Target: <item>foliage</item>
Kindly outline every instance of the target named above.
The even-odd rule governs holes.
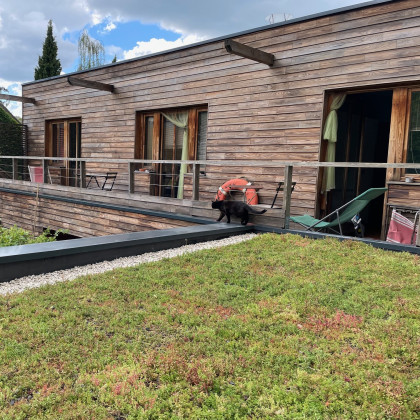
[[[7,94],[9,93],[8,89],[0,86],[0,94],[2,93]],[[1,99],[0,102],[2,104],[5,106],[8,106],[9,104],[9,100],[7,100]],[[2,114],[2,110],[4,114],[5,113],[3,108],[3,110],[0,109],[0,120],[1,122]],[[13,120],[13,118],[7,113],[8,114],[7,116],[8,118]]]
[[[40,235],[36,237],[29,232],[23,229],[16,226],[9,228],[5,228],[0,226],[0,247],[5,247],[9,246],[22,245],[36,243],[50,242],[55,241],[58,235],[62,230],[58,231],[53,234],[48,230],[46,230]]]
[[[0,298],[0,418],[40,418],[44,419],[103,418],[126,419],[161,418],[224,419],[244,418],[327,419],[417,419],[419,398],[418,351],[416,340],[418,336],[420,261],[417,256],[387,252],[357,242],[329,240],[313,240],[290,235],[262,235],[254,240],[233,246],[210,250],[127,269],[121,269]]]
[[[0,156],[21,156],[24,154],[23,141],[25,134],[25,130],[24,126],[18,123],[8,112],[4,110],[0,103]],[[5,176],[11,176],[12,168],[11,160],[0,159],[0,177]],[[21,161],[19,165],[23,165]]]
[[[0,125],[1,123],[12,124],[17,124],[17,122],[15,118],[11,115],[10,114],[7,110],[0,105]],[[2,88],[1,87],[0,90],[0,94],[2,90]]]
[[[78,41],[79,61],[78,71],[86,70],[103,65],[105,62],[105,50],[103,45],[100,41],[96,40],[90,38],[86,29],[85,29],[80,36]]]
[[[37,80],[55,76],[60,75],[62,69],[60,61],[57,57],[58,47],[55,39],[53,35],[53,31],[52,20],[49,20],[48,24],[47,33],[43,46],[43,51],[42,56],[39,56],[38,62],[38,66],[35,68],[34,79]]]

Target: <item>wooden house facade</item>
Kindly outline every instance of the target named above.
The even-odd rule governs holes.
[[[283,172],[268,165],[224,165],[223,162],[318,162],[328,160],[328,141],[323,139],[325,121],[332,110],[336,112],[338,125],[335,146],[335,162],[420,163],[420,139],[417,135],[420,125],[420,5],[418,0],[380,0],[263,27],[181,48],[104,66],[99,68],[24,84],[22,96],[37,101],[23,105],[23,119],[28,128],[29,156],[39,156],[96,159],[206,160],[210,163],[201,169],[199,202],[193,201],[191,167],[186,165],[177,169],[171,163],[139,164],[136,168],[136,191],[129,197],[140,207],[162,209],[170,207],[170,211],[194,215],[194,207],[201,216],[215,217],[209,206],[219,186],[230,179],[244,177],[254,184],[263,185],[259,192],[259,203],[270,206]],[[374,230],[381,231],[386,204],[420,206],[420,175],[414,170],[355,168],[335,169],[335,186],[328,192],[323,184],[325,169],[315,167],[294,167],[293,179],[296,183],[291,202],[291,213],[317,215],[336,207],[369,187],[392,186],[392,192],[374,206],[367,216]],[[113,192],[123,194],[128,183],[126,165],[121,163],[101,165],[87,161],[87,172],[115,172],[119,173]],[[63,194],[54,186],[46,186],[49,198]],[[5,187],[12,187],[0,180],[2,200],[5,204]],[[260,53],[273,59],[272,63],[257,59]],[[413,183],[405,183],[405,178],[410,172]],[[239,48],[229,51],[230,40]],[[67,176],[76,167],[66,166]],[[25,207],[25,194],[20,199]],[[272,222],[267,211],[267,224]]]

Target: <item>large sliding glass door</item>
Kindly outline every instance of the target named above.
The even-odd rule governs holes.
[[[81,158],[81,121],[76,122],[69,122],[68,153],[69,158]],[[78,186],[78,180],[80,172],[80,162],[75,161],[71,161],[68,163],[69,181],[69,185]]]
[[[184,130],[176,126],[165,117],[163,117],[163,129],[162,156],[162,160],[181,160],[182,156],[183,136],[183,132]],[[177,194],[180,170],[180,164],[164,163],[161,167],[161,183],[160,181],[161,189],[160,196],[176,198]]]
[[[410,98],[410,112],[408,134],[406,151],[406,163],[420,163],[420,90],[412,90]],[[408,174],[412,174],[419,175],[420,171],[419,169],[407,169],[406,172]]]
[[[136,138],[134,155],[136,159],[163,160],[167,162],[141,165],[150,172],[150,195],[177,198],[183,198],[184,182],[184,175],[189,169],[186,164],[173,163],[170,161],[189,160],[205,160],[207,147],[207,128],[208,110],[206,105],[185,108],[144,112],[138,112],[136,116]],[[201,171],[206,170],[202,166]]]
[[[50,121],[46,123],[46,131],[45,156],[49,157],[72,158],[81,158],[81,119],[72,119],[70,120]],[[56,161],[52,160],[50,167],[51,177],[58,183],[63,185],[78,186],[78,177],[80,166],[79,162],[71,161]]]

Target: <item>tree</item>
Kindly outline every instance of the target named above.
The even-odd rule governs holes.
[[[52,20],[49,20],[48,24],[47,33],[43,46],[43,51],[42,56],[39,56],[38,65],[35,69],[34,79],[37,80],[46,78],[56,76],[60,74],[62,69],[60,61],[57,57],[58,47],[55,39],[53,33]]]
[[[0,86],[0,94],[2,93],[7,94],[9,93],[8,89]],[[9,100],[2,100],[4,99],[0,100],[0,104],[1,103],[5,106],[7,107],[9,104]]]
[[[103,45],[100,41],[96,40],[90,38],[86,29],[85,29],[80,36],[78,41],[79,61],[78,71],[85,70],[100,66],[105,63],[105,50]]]

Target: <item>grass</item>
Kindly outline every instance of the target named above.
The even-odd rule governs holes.
[[[417,256],[382,251],[360,243],[305,239],[297,236],[268,234],[238,245],[200,252],[173,259],[110,272],[0,298],[0,418],[86,419],[183,418],[212,419],[254,418],[415,419],[419,412],[418,332],[420,261]]]

